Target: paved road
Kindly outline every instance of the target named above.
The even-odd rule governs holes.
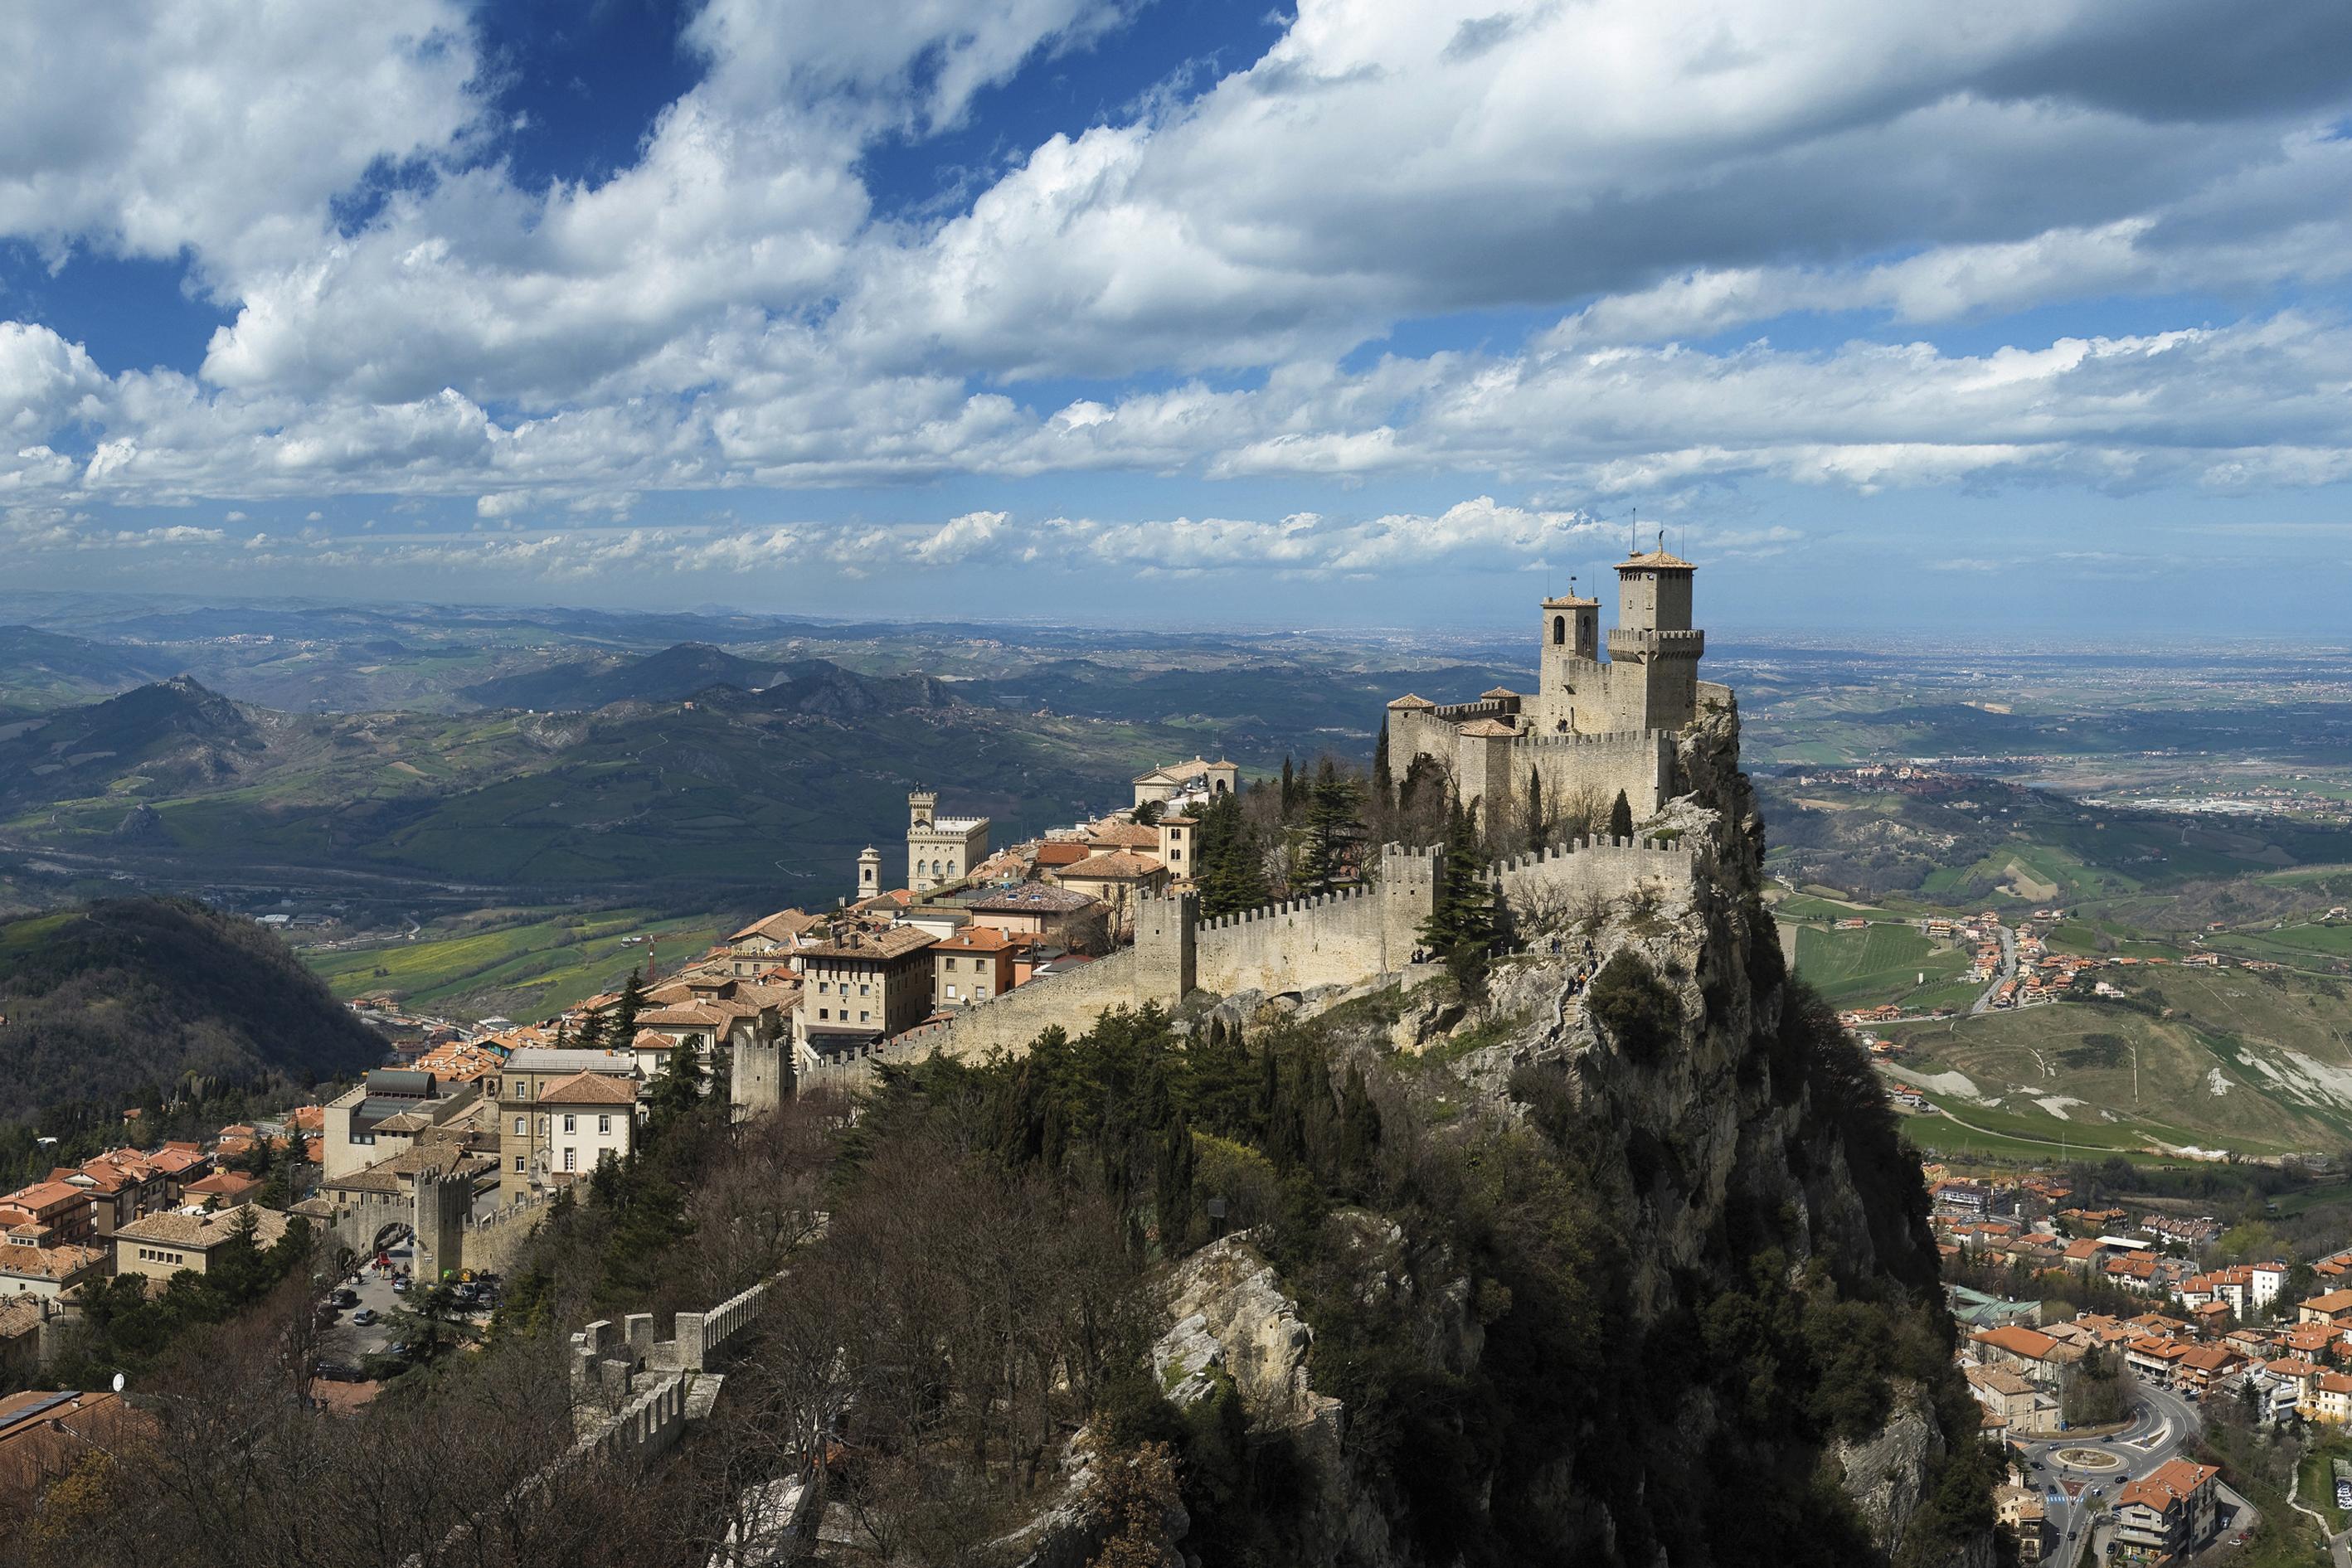
[[[2129,1480],[2143,1476],[2191,1447],[2200,1424],[2193,1406],[2180,1396],[2142,1384],[2129,1426],[2105,1437],[2084,1438],[2063,1435],[2029,1444],[2027,1459],[2039,1467],[2028,1479],[2043,1489],[2055,1541],[2048,1561],[2054,1568],[2072,1568],[2103,1529],[2095,1522],[2098,1515],[2112,1507],[2118,1490]],[[2070,1469],[2056,1459],[2059,1449],[2093,1449],[2117,1461],[2112,1469]],[[2253,1514],[2249,1508],[2228,1524],[2231,1534],[2252,1526]],[[2066,1484],[2079,1482],[2079,1490],[2069,1496]],[[2047,1496],[2051,1488],[2058,1489],[2056,1498]]]
[[[1969,1009],[1971,1014],[1981,1014],[1990,1010],[1992,998],[2001,983],[2016,976],[2017,968],[2016,941],[2013,928],[2000,924],[1997,928],[2001,953],[2000,967]]]

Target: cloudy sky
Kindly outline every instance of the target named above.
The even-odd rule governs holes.
[[[1846,623],[2014,635],[2336,632],[2352,626],[2352,8],[2339,0],[865,0],[288,1],[161,8],[131,26],[109,5],[27,4],[0,10],[0,570],[8,585],[1240,623],[1516,620],[1542,587],[1601,573],[1637,525],[1701,560],[1708,622],[1737,630]]]

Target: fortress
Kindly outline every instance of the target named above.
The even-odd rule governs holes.
[[[1542,600],[1538,689],[1529,695],[1496,687],[1472,702],[1443,706],[1409,694],[1388,704],[1389,756],[1398,778],[1410,778],[1416,764],[1443,771],[1463,800],[1491,821],[1521,806],[1537,780],[1554,816],[1603,812],[1622,789],[1636,818],[1655,813],[1673,790],[1674,737],[1706,705],[1730,705],[1730,688],[1696,678],[1705,634],[1692,626],[1695,566],[1659,549],[1617,563],[1620,623],[1608,633],[1602,660],[1599,600],[1570,595]]]
[[[1391,767],[1402,774],[1441,775],[1484,814],[1513,810],[1537,785],[1561,835],[1549,845],[1488,865],[1480,873],[1517,922],[1537,922],[1589,899],[1687,899],[1711,874],[1713,852],[1676,798],[1706,791],[1738,770],[1737,707],[1731,689],[1696,678],[1705,638],[1691,625],[1694,566],[1659,549],[1619,562],[1619,619],[1602,659],[1598,601],[1570,596],[1543,600],[1538,690],[1528,695],[1497,688],[1474,702],[1444,707],[1411,695],[1387,705]],[[1367,862],[1359,886],[1215,918],[1202,918],[1196,894],[1183,888],[1136,899],[1133,945],[1062,973],[1032,980],[955,1013],[802,1065],[799,1082],[854,1087],[885,1061],[1024,1051],[1046,1028],[1083,1032],[1108,1009],[1154,1004],[1172,1009],[1197,996],[1284,995],[1381,981],[1412,983],[1438,972],[1421,959],[1422,930],[1444,892],[1444,860],[1436,850],[1390,843]],[[947,823],[930,812],[936,798],[918,793],[909,841],[918,877],[985,852],[983,819]],[[1640,827],[1632,838],[1589,837],[1622,789]],[[1195,763],[1138,779],[1139,793],[1174,771],[1215,769],[1226,765]],[[861,859],[861,892],[878,875],[878,853]]]

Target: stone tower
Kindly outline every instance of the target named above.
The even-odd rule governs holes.
[[[1608,633],[1612,705],[1620,727],[1628,730],[1675,729],[1690,721],[1696,708],[1697,664],[1704,653],[1704,633],[1691,626],[1695,567],[1661,548],[1631,557],[1614,567],[1619,578],[1619,624]]]
[[[1580,706],[1589,713],[1601,706],[1602,683],[1599,659],[1599,600],[1572,594],[1544,599],[1541,607],[1538,687],[1532,702],[1525,705],[1534,733],[1561,733],[1576,727],[1575,714]]]
[[[987,817],[942,816],[937,812],[938,794],[930,790],[915,790],[908,794],[909,824],[908,831],[908,889],[919,894],[962,879],[988,857],[990,821]]]
[[[869,845],[858,855],[856,900],[860,902],[877,896],[881,891],[879,884],[881,859],[878,850]]]

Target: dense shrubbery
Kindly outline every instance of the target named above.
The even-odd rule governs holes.
[[[1654,1061],[1675,1038],[1683,1021],[1680,999],[1638,953],[1627,949],[1613,956],[1595,976],[1584,1001],[1589,1014],[1630,1059],[1641,1062]]]

